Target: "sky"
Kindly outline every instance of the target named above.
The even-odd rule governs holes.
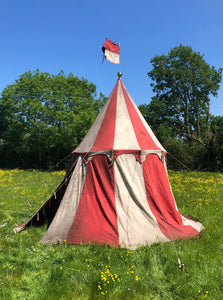
[[[0,0],[0,93],[8,84],[12,84],[24,72],[38,69],[42,72],[48,72],[52,74],[58,74],[62,69],[67,76],[70,72],[80,78],[84,78],[96,85],[98,96],[101,91],[105,96],[109,96],[117,80],[118,65],[106,61],[102,64],[103,54],[101,49],[106,37],[116,42],[120,42],[121,60],[120,67],[123,82],[136,104],[148,104],[154,95],[150,86],[151,82],[147,74],[152,68],[150,61],[155,55],[167,55],[170,49],[181,44],[185,46],[191,46],[194,51],[204,54],[204,58],[206,62],[217,69],[223,66],[223,19],[222,15],[223,7],[223,0],[188,0],[184,1],[174,0],[128,0],[116,0],[110,1],[90,0]],[[216,98],[211,97],[211,114],[218,116],[223,116],[223,82]]]

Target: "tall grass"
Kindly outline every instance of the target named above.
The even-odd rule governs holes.
[[[104,299],[219,299],[223,299],[223,239],[222,230],[223,226],[222,215],[223,185],[223,173],[169,172],[169,177],[179,210],[182,214],[191,216],[200,221],[206,228],[198,238],[171,243],[155,244],[151,246],[141,247],[134,251],[106,246],[90,245],[67,245],[65,242],[59,245],[42,245],[38,243],[46,230],[44,226],[40,228],[30,228],[18,234],[12,233],[16,223],[23,223],[23,219],[27,220],[53,191],[63,178],[64,172],[47,172],[12,170],[0,170],[0,299]],[[178,254],[185,265],[183,272],[178,267],[177,258]]]

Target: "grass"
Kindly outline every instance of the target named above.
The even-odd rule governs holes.
[[[53,191],[63,178],[65,172],[47,172],[15,170],[0,170],[0,299],[119,299],[217,299],[221,300],[223,296],[223,239],[222,230],[223,226],[222,215],[223,185],[223,174],[215,173],[177,172],[169,171],[169,177],[179,210],[182,214],[190,215],[201,222],[206,228],[198,238],[171,243],[155,244],[151,246],[141,247],[134,251],[127,249],[112,248],[108,246],[88,245],[67,245],[65,242],[59,245],[42,245],[38,243],[46,230],[44,226],[40,228],[30,228],[18,234],[12,233],[16,223],[23,223],[23,219],[27,220]],[[179,270],[177,260],[177,254],[185,265],[184,271]]]

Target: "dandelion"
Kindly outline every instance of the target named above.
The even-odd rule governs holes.
[[[42,273],[43,272],[42,268],[39,272],[35,273],[35,277],[36,276]]]
[[[61,267],[60,265],[60,269],[63,269],[62,265]]]
[[[138,276],[136,276],[135,279],[137,282],[139,280]]]

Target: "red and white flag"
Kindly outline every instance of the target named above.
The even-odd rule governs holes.
[[[108,60],[113,63],[120,64],[120,47],[119,43],[112,42],[110,39],[109,41],[106,37],[106,40],[102,48],[102,50],[104,54],[105,59]]]

